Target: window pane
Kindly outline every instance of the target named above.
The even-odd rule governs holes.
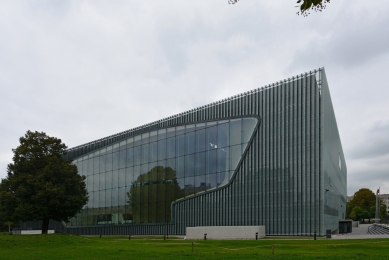
[[[139,165],[141,162],[141,146],[136,146],[138,147],[134,147],[134,165]]]
[[[134,181],[136,182],[140,182],[140,178],[139,177],[141,173],[141,166],[139,165],[135,166],[134,167]]]
[[[217,143],[218,147],[227,147],[229,144],[229,124],[227,123],[223,123],[225,124],[219,124],[218,127],[218,141]]]
[[[206,153],[204,152],[200,153],[198,153],[194,156],[196,157],[195,168],[195,174],[198,175],[204,175],[206,172]]]
[[[235,119],[230,121],[230,145],[232,146],[237,144],[241,144],[242,143],[241,136],[241,119]]]
[[[229,176],[228,172],[219,172],[217,178],[219,179],[217,180],[218,186],[223,186],[227,184],[229,180]]]
[[[215,150],[207,151],[207,159],[206,163],[207,167],[207,173],[215,173],[217,170],[217,150],[213,149]]]
[[[253,118],[247,118],[243,119],[243,143],[245,143],[249,141],[252,135],[254,129],[257,123],[257,119]]]
[[[119,150],[127,149],[126,148],[126,140],[122,141],[121,140]]]
[[[158,140],[166,139],[166,129],[161,129],[159,130],[158,131]]]
[[[167,138],[174,137],[175,135],[175,127],[171,127],[173,128],[168,128],[167,131]]]
[[[107,187],[105,186],[106,182],[105,177],[106,173],[100,173],[99,176],[99,190],[103,190]]]
[[[166,159],[166,141],[165,139],[163,140],[159,140],[158,143],[158,160],[162,160]]]
[[[97,156],[93,158],[94,164],[93,162],[94,166],[94,174],[96,174],[100,172],[100,168],[99,164],[100,156]]]
[[[176,136],[181,135],[185,133],[185,126],[180,126],[176,127]]]
[[[157,141],[157,131],[154,131],[150,132],[150,142],[154,142]]]
[[[196,131],[196,152],[202,152],[206,150],[206,133],[205,129],[201,129],[203,130]]]
[[[146,144],[142,145],[142,158],[141,162],[142,164],[150,162],[149,161],[149,144]]]
[[[230,148],[230,169],[232,170],[236,170],[236,168],[240,160],[241,156],[241,145],[236,145],[231,147]]]
[[[120,153],[119,168],[121,169],[126,167],[126,156],[127,150],[121,150]]]
[[[190,125],[186,125],[186,133],[187,133],[195,131],[195,129],[196,129],[194,124]]]
[[[99,181],[100,174],[96,174],[95,176],[94,174],[93,189],[94,191],[98,191],[100,189],[99,186],[100,179]]]
[[[185,144],[186,154],[191,154],[195,152],[195,132],[191,132],[186,134],[186,140]]]
[[[86,173],[83,175],[92,175],[94,173],[93,162],[93,157],[89,156],[91,157],[88,159],[88,169]]]
[[[183,156],[185,153],[185,136],[183,135],[181,135],[176,137],[176,154],[177,158],[179,156]]]
[[[110,172],[106,172],[105,175],[105,188],[107,189],[111,189],[112,187],[112,171],[108,171]]]
[[[134,164],[134,148],[129,148],[127,151],[126,157],[127,163],[126,161],[126,166],[133,166]]]
[[[146,144],[149,143],[150,139],[149,138],[149,133],[146,133],[142,134],[142,144]]]
[[[195,156],[196,155],[193,154],[185,156],[185,177],[189,177],[194,176],[194,172],[195,172],[194,168],[194,164]]]
[[[171,158],[175,157],[175,137],[170,137],[172,138],[167,139],[167,153],[168,157],[166,158]]]
[[[150,143],[150,162],[153,162],[158,160],[157,155],[157,150],[158,152],[157,145],[159,143],[155,142],[151,142],[153,143]]]
[[[118,186],[118,187],[122,187],[125,186],[126,178],[126,169],[124,168],[120,169],[119,170]]]
[[[82,167],[79,168],[79,174],[82,175],[86,175],[87,173],[88,164],[88,160],[86,159],[87,160],[83,160],[82,163]]]
[[[228,156],[227,149],[229,148],[219,148],[221,149],[217,149],[217,171],[219,172],[223,172],[228,170],[229,166]]]
[[[183,156],[181,157],[177,157],[176,160],[176,174],[177,178],[183,178],[185,175],[185,157]]]
[[[101,173],[105,172],[106,168],[106,154],[101,154],[100,159],[100,173]]]
[[[198,131],[202,129],[205,129],[206,125],[205,123],[200,123],[196,124],[196,131]]]
[[[87,175],[86,181],[87,185],[87,189],[88,191],[92,191],[93,189],[93,179],[94,175],[89,175],[88,177]]]
[[[134,138],[131,138],[127,139],[127,148],[132,148],[134,145]]]
[[[196,193],[199,192],[201,192],[206,190],[206,175],[199,175],[201,176],[196,176],[195,179],[195,187]]]
[[[135,136],[134,139],[134,147],[137,146],[141,145],[142,141],[141,139],[141,135],[137,135],[139,136]]]
[[[207,174],[207,189],[215,188],[217,184],[217,174],[215,173],[211,173],[213,174]]]
[[[106,156],[106,171],[111,171],[112,169],[112,163],[113,165],[112,158],[112,153],[108,153]]]
[[[112,152],[116,152],[119,151],[119,144],[117,143],[113,145],[113,147]]]
[[[206,143],[207,150],[213,149],[217,148],[217,126],[213,126],[208,128],[207,127],[206,132],[207,136]]]
[[[119,168],[119,151],[115,152],[112,155],[112,164],[113,170],[115,170]]]
[[[118,170],[114,170],[112,173],[112,188],[117,188],[119,185],[119,172]]]
[[[194,177],[189,177],[185,178],[185,196],[187,196],[195,193],[194,184],[195,184],[194,181],[195,183]]]
[[[181,198],[178,196],[181,196],[185,194],[184,192],[185,190],[185,178],[178,178],[177,180],[177,184],[179,188],[178,193],[177,192],[176,198]]]
[[[134,179],[134,169],[133,167],[130,167],[126,168],[126,179],[125,184],[126,186],[130,186],[133,183]]]
[[[169,167],[175,171],[176,167],[175,162],[175,158],[170,158],[172,159],[168,159],[167,162],[167,167]]]

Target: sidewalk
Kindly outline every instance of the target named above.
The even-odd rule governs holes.
[[[332,238],[330,239],[370,239],[385,238],[389,238],[389,235],[373,235],[367,234],[368,228],[374,224],[360,224],[359,227],[352,227],[352,233],[332,235]]]

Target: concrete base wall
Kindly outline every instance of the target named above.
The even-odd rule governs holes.
[[[40,230],[21,230],[21,233],[19,234],[24,235],[29,235],[38,234],[42,234],[42,231]],[[48,234],[53,234],[56,232],[53,230],[48,230]]]
[[[359,221],[352,221],[352,227],[359,227]]]
[[[201,227],[186,227],[186,239],[204,239],[204,234],[208,234],[206,236],[207,239],[256,239],[256,233],[258,233],[258,238],[262,238],[265,237],[265,226],[205,226]]]

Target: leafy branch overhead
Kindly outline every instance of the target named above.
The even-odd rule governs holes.
[[[298,15],[302,14],[300,15],[306,16],[310,14],[309,11],[312,10],[317,11],[315,12],[320,11],[320,12],[326,8],[326,4],[331,2],[329,1],[331,0],[298,0],[297,3],[301,5],[299,6],[295,6],[300,8],[300,11],[297,12]]]
[[[326,8],[326,4],[331,2],[329,1],[331,0],[298,0],[297,3],[297,4],[301,4],[295,7],[297,7],[300,9],[297,13],[298,15],[302,14],[301,15],[305,16],[309,15],[311,10],[317,11],[321,11],[320,12]],[[240,0],[228,0],[229,5],[230,4],[234,4],[238,2]]]

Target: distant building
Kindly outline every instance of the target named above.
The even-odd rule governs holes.
[[[378,195],[382,202],[382,203],[386,205],[386,214],[389,215],[389,194],[380,194]]]
[[[145,125],[69,149],[67,158],[72,158],[80,173],[85,176],[90,200],[80,213],[67,224],[65,232],[79,234],[169,234],[184,235],[186,227],[203,226],[242,226],[265,225],[267,235],[310,235],[316,234],[324,235],[327,229],[338,230],[338,219],[345,219],[346,204],[347,170],[324,68],[287,79]],[[145,106],[153,106],[158,109],[158,103],[148,103],[145,99]],[[160,103],[173,103],[176,97],[172,97]]]

